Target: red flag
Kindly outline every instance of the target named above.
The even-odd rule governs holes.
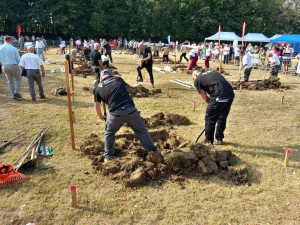
[[[242,50],[244,46],[244,39],[246,26],[246,22],[243,23],[242,37]]]
[[[219,34],[219,47],[220,45],[220,41],[221,29],[221,25],[219,25],[219,32],[218,30]]]
[[[19,38],[21,34],[21,26],[19,24],[17,27],[18,35]]]

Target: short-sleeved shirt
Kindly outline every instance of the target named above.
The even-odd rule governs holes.
[[[274,54],[273,55],[273,56],[269,58],[269,60],[271,63],[275,62],[275,64],[271,64],[271,66],[273,66],[280,65],[280,61],[278,55]]]
[[[170,51],[168,47],[165,47],[161,50],[163,50],[163,54],[165,55],[169,55],[169,51]]]
[[[235,57],[239,57],[240,55],[240,49],[241,48],[237,47],[235,49]]]
[[[98,50],[94,50],[92,53],[91,58],[92,56],[92,66],[97,66],[97,67],[101,66],[99,64],[99,60],[101,60],[101,55],[99,51]],[[96,67],[95,72],[99,72],[99,69],[97,68]]]
[[[232,86],[228,83],[224,77],[217,72],[215,71],[208,71],[204,73],[203,73],[196,78],[194,82],[194,85],[199,93],[202,90],[209,94],[211,99],[225,100],[229,100],[233,98],[234,94]]]
[[[106,50],[107,51],[111,51],[111,48],[109,44],[107,43],[103,46]]]
[[[134,103],[128,92],[126,87],[126,83],[124,81],[121,77],[112,76],[108,76],[110,77],[107,77],[99,83],[98,87],[94,89],[94,102],[102,102],[102,101],[107,104],[110,112],[112,112],[119,108],[121,106],[128,104],[130,104],[134,106]]]
[[[26,69],[39,69],[42,64],[43,66],[43,62],[38,55],[31,53],[27,53],[23,55],[22,56],[19,65],[25,68]]]
[[[206,56],[210,56],[211,54],[211,49],[209,48],[207,49],[206,50]]]
[[[248,53],[244,53],[246,54],[243,56],[243,65],[244,65],[248,64],[247,65],[245,68],[247,69],[253,67],[253,63],[252,63],[250,55]]]
[[[148,60],[144,62],[149,65],[152,64],[152,57],[151,49],[148,47],[146,47],[143,55],[145,60],[145,58],[149,58],[148,57],[149,52],[151,56],[151,58]]]
[[[91,52],[91,50],[87,48],[86,47],[83,51],[85,56],[88,56]]]

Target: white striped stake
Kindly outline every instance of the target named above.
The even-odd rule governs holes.
[[[171,88],[167,87],[166,86],[167,92],[167,97],[171,97],[169,95],[169,89]]]
[[[72,201],[71,206],[75,208],[76,206],[77,208],[77,200],[76,189],[76,185],[71,185],[71,193]]]
[[[75,122],[75,113],[76,112],[72,111],[72,118],[74,124]]]
[[[290,150],[291,149],[287,149],[286,151],[284,163],[284,167],[288,167],[289,160]]]
[[[240,92],[242,89],[243,84],[241,82],[240,87]]]
[[[74,91],[70,94],[72,94],[72,102],[74,102],[74,95],[75,95]]]
[[[193,108],[193,112],[195,112],[196,105],[196,101],[194,101]]]
[[[284,96],[282,96],[281,99],[281,104],[283,104],[284,100]]]

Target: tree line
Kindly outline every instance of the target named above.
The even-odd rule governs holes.
[[[12,2],[8,0],[0,0],[0,33],[17,36],[17,24],[21,25],[23,34],[39,36],[43,35],[49,38],[56,38],[60,36],[66,39],[71,37],[75,38],[113,38],[124,37],[128,39],[135,38],[156,41],[160,40],[166,41],[169,34],[172,40],[184,40],[199,41],[217,32],[218,24],[222,25],[222,31],[232,31],[241,36],[242,25],[243,21],[247,22],[246,33],[251,32],[263,33],[269,37],[275,34],[300,32],[300,0],[185,0],[63,0],[16,0]]]

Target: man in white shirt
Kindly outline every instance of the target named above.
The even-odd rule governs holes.
[[[183,57],[184,58],[185,58],[187,62],[189,61],[187,57],[186,58],[187,50],[186,46],[187,45],[183,44],[182,43],[180,51],[181,53],[179,62],[181,62]]]
[[[79,39],[77,40],[76,40],[75,44],[76,42],[76,49],[80,51],[81,49],[81,40]]]
[[[251,54],[253,54],[254,49],[251,43],[249,43],[247,48],[247,52]]]
[[[39,94],[41,99],[44,99],[45,97],[41,80],[41,75],[39,69],[43,70],[42,71],[42,75],[43,79],[45,76],[45,72],[42,60],[41,61],[40,57],[35,54],[34,53],[34,48],[30,46],[29,48],[28,46],[28,53],[24,54],[21,58],[19,65],[20,65],[22,70],[25,69],[27,74],[28,81],[30,94],[32,99],[32,101],[36,101],[36,96],[34,88],[34,81],[36,81],[38,85],[39,89]]]
[[[225,44],[225,46],[223,50],[224,60],[223,59],[223,64],[227,64],[228,66],[229,60],[230,46],[229,48],[228,44]]]
[[[277,77],[280,69],[280,62],[279,58],[276,54],[269,52],[267,56],[268,56],[268,61],[269,61],[272,68],[270,72],[270,77]]]
[[[238,66],[240,62],[240,48],[238,47],[241,47],[237,44],[234,51],[234,58],[235,56],[234,64]]]
[[[253,64],[251,60],[251,59],[250,55],[246,52],[246,54],[243,49],[242,51],[241,49],[240,54],[242,58],[242,61],[243,65],[240,70],[243,70],[241,69],[245,68],[244,73],[244,81],[247,82],[248,82],[250,75],[252,70]]]
[[[36,51],[38,56],[40,57],[42,54],[43,60],[45,63],[44,50],[45,46],[44,44],[38,36],[36,43],[35,44]]]
[[[209,44],[208,48],[206,48],[206,52],[205,63],[205,67],[208,68],[209,68],[209,62],[211,54],[211,50],[212,44]]]
[[[109,58],[102,54],[101,56],[101,60],[104,67],[109,68]]]

